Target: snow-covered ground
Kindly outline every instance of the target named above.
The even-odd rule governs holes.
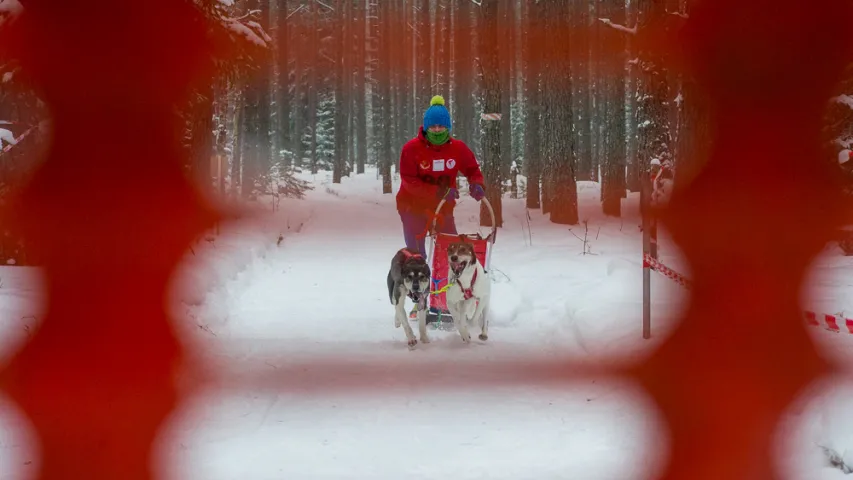
[[[172,307],[187,347],[217,372],[237,379],[305,363],[299,379],[329,382],[329,391],[276,390],[275,386],[206,391],[189,400],[165,428],[158,444],[156,461],[162,478],[216,480],[220,479],[339,478],[373,479],[412,478],[599,479],[654,478],[666,460],[667,440],[650,399],[633,384],[614,377],[586,378],[567,385],[514,384],[470,387],[484,374],[472,365],[562,355],[589,362],[610,358],[631,363],[648,354],[672,331],[688,297],[681,287],[657,274],[652,277],[653,340],[641,339],[641,248],[635,195],[624,201],[624,220],[602,217],[597,183],[579,182],[581,218],[588,221],[588,228],[552,225],[538,212],[527,213],[522,200],[505,199],[505,221],[493,253],[493,298],[489,341],[463,345],[455,332],[431,331],[433,342],[408,350],[402,329],[395,329],[384,279],[392,256],[402,245],[402,234],[392,195],[383,195],[373,170],[332,185],[328,173],[305,177],[316,186],[304,200],[284,200],[279,211],[222,226],[222,234],[194,246],[174,278]],[[803,399],[780,426],[780,463],[791,479],[838,479],[842,472],[827,466],[820,444],[853,462],[853,412],[845,402],[853,388],[836,382]],[[12,356],[41,314],[38,269],[5,266],[0,271],[0,359]],[[803,304],[811,310],[834,314],[853,307],[850,299],[853,259],[829,248],[815,264]],[[36,457],[24,423],[6,402],[0,408],[0,478],[26,478],[27,462]],[[332,388],[353,378],[329,379],[326,371],[305,364],[316,357],[349,361],[380,360],[397,373],[377,390],[362,390],[354,394]],[[843,364],[851,359],[853,336],[810,328],[810,334],[829,357]],[[477,232],[478,205],[465,195],[455,214],[460,231]],[[665,236],[661,240],[661,260],[676,270],[690,276],[677,250]],[[435,367],[451,360],[458,370]]]

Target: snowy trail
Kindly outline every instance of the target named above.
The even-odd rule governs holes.
[[[665,443],[655,425],[655,415],[646,397],[632,385],[608,378],[581,381],[563,388],[529,385],[477,388],[413,388],[419,376],[434,376],[429,362],[449,358],[459,362],[453,380],[478,378],[474,363],[518,357],[522,352],[544,354],[585,353],[572,338],[577,327],[557,326],[563,306],[537,307],[527,296],[537,285],[515,285],[496,279],[499,294],[523,305],[500,306],[488,341],[463,345],[456,332],[430,331],[432,343],[408,350],[402,329],[395,329],[385,279],[392,255],[404,244],[393,197],[370,192],[329,192],[320,186],[304,200],[313,213],[299,233],[291,235],[225,289],[225,299],[214,307],[227,309],[227,321],[217,327],[207,346],[218,368],[238,377],[242,371],[270,371],[292,362],[303,362],[319,356],[387,362],[390,368],[409,368],[411,379],[389,384],[375,394],[303,396],[260,389],[236,392],[210,391],[184,406],[165,436],[161,452],[167,478],[207,479],[340,478],[372,479],[495,478],[517,479],[550,478],[621,479],[653,476],[661,460],[650,445]],[[476,204],[470,203],[457,215],[461,231],[468,231]],[[511,251],[497,266],[513,276]],[[312,365],[299,374],[302,379],[312,379]],[[509,249],[524,237],[503,240]],[[554,340],[560,331],[570,339]]]
[[[589,219],[590,255],[582,255],[583,228],[552,225],[537,211],[528,219],[522,200],[504,199],[505,226],[501,230],[493,261],[493,315],[489,342],[463,345],[454,332],[432,332],[433,343],[408,350],[402,330],[394,328],[384,280],[391,256],[403,243],[393,196],[380,194],[378,180],[369,172],[333,186],[321,173],[305,200],[283,200],[280,212],[270,212],[264,200],[257,204],[267,212],[257,221],[229,224],[215,242],[202,242],[186,258],[176,279],[174,314],[188,349],[202,356],[211,369],[237,382],[265,374],[286,381],[281,371],[298,369],[296,383],[320,388],[253,382],[199,392],[180,406],[162,432],[154,451],[158,479],[298,479],[559,479],[612,480],[656,478],[667,453],[667,438],[659,427],[657,411],[637,386],[617,378],[592,377],[561,385],[540,385],[530,379],[485,387],[479,381],[497,376],[478,370],[478,365],[564,355],[592,362],[604,358],[630,361],[651,352],[673,329],[687,296],[677,285],[657,275],[652,277],[653,340],[640,339],[641,267],[634,199],[625,200],[622,220],[601,218],[598,185],[578,181],[581,219]],[[836,378],[817,386],[824,397],[806,397],[790,411],[779,432],[786,437],[781,463],[791,479],[840,478],[842,472],[828,465],[819,445],[829,447],[853,465],[853,417],[849,413],[850,384]],[[0,358],[9,358],[37,325],[44,311],[39,268],[0,267]],[[815,263],[803,294],[805,304],[825,312],[850,311],[852,259],[830,248]],[[7,398],[0,399],[0,478],[26,478],[39,458],[29,425]],[[339,387],[369,377],[332,373],[309,362],[318,359],[354,363],[374,362],[393,377],[376,376],[370,388],[352,392]],[[851,363],[850,336],[810,329],[809,334],[831,360],[843,366]],[[460,232],[476,231],[477,203],[463,201],[456,211]],[[664,263],[689,276],[676,248],[663,238],[661,252]]]
[[[376,340],[376,331],[388,330],[389,320],[374,313],[388,304],[387,295],[382,295],[389,258],[388,254],[400,242],[400,234],[394,229],[395,219],[389,217],[387,209],[368,208],[363,202],[340,198],[321,192],[312,192],[313,216],[300,233],[286,238],[279,249],[270,255],[268,267],[255,273],[249,286],[234,299],[228,335],[234,337],[285,340],[302,343],[306,341],[329,342],[344,341],[348,342]]]
[[[228,321],[217,332],[227,349],[237,349],[234,354],[244,358],[248,347],[254,356],[266,348],[280,352],[286,347],[288,355],[325,353],[343,350],[373,355],[406,349],[403,330],[393,328],[393,311],[387,296],[386,277],[391,257],[403,245],[401,227],[392,196],[378,196],[378,200],[342,194],[329,194],[321,188],[309,193],[305,201],[312,209],[311,218],[298,234],[288,236],[280,247],[269,253],[262,263],[255,265],[247,281],[228,291]],[[487,342],[476,341],[465,349],[455,332],[431,331],[432,343],[416,347],[419,352],[453,349],[459,355],[482,358],[502,345],[531,350],[534,339],[542,340],[549,350],[565,352],[565,342],[555,342],[551,332],[535,321],[519,326],[501,319],[500,296],[520,296],[521,287],[498,284],[491,339]],[[555,323],[554,312],[545,312],[549,326]],[[495,282],[504,281],[497,267]],[[502,329],[511,329],[513,334],[501,335]],[[461,229],[466,227],[464,215],[460,219]],[[571,288],[573,280],[562,282]],[[557,304],[556,315],[563,313]],[[499,268],[506,261],[496,261]]]

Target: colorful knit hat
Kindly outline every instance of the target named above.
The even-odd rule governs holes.
[[[429,129],[429,127],[436,125],[445,126],[448,130],[451,130],[452,126],[451,118],[448,110],[445,106],[445,102],[443,96],[437,95],[431,99],[430,106],[424,113],[423,122],[423,127],[425,131]]]

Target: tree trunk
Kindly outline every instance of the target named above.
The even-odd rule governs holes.
[[[499,53],[498,31],[499,17],[498,0],[484,2],[480,7],[481,11],[481,30],[479,38],[479,55],[481,68],[484,113],[495,113],[501,111],[501,102],[502,98]],[[501,157],[501,121],[483,120],[483,160],[481,164],[486,183],[485,188],[488,200],[492,205],[495,215],[496,226],[501,227],[503,223],[501,203],[502,170]],[[491,225],[491,217],[483,204],[480,213],[480,225]],[[509,121],[504,118],[503,122]]]
[[[627,149],[627,187],[630,192],[640,192],[642,187],[641,178],[641,169],[638,153],[638,102],[640,69],[638,59],[638,50],[634,37],[629,35],[627,39],[627,50],[629,54],[629,58],[624,67],[626,90],[625,101],[626,105],[625,114]],[[636,2],[632,1],[626,8],[626,25],[633,27],[638,24],[638,10]]]
[[[273,75],[272,65],[268,62],[261,62],[256,85],[257,95],[257,122],[258,122],[256,143],[258,176],[260,192],[266,192],[271,182],[270,174],[273,166],[277,161],[278,157],[273,155],[272,147],[273,143],[271,136],[272,130],[271,126],[272,118],[272,85]],[[270,6],[269,0],[259,0],[260,13],[260,21],[264,30],[268,31],[271,23]]]
[[[453,136],[471,144],[475,134],[474,109],[472,93],[472,85],[475,80],[474,60],[472,52],[471,0],[455,0],[456,4],[454,21],[455,25],[453,46],[454,50],[454,81],[455,99],[450,106],[452,117],[454,121]]]
[[[525,156],[524,161],[527,180],[526,193],[526,208],[533,209],[540,209],[540,177],[542,146],[540,128],[542,104],[540,90],[540,74],[543,59],[542,46],[539,42],[543,37],[538,30],[543,28],[543,19],[540,13],[541,7],[531,6],[528,2],[525,6],[526,17],[525,22],[525,41],[522,56],[525,60],[525,76],[526,106],[527,112],[525,126]]]
[[[564,72],[570,71],[571,62],[567,50],[570,46],[567,32],[570,24],[571,0],[550,0],[545,7],[547,22],[555,28],[548,28],[550,44],[547,49],[551,56],[546,76],[546,108],[543,117],[547,119],[546,125],[549,172],[551,180],[549,213],[551,222],[559,224],[578,224],[577,190],[575,172],[575,156],[572,141],[572,84],[570,79]]]
[[[658,159],[662,162],[672,160],[671,152],[669,148],[671,141],[669,129],[669,117],[666,102],[669,95],[669,89],[667,79],[667,70],[660,52],[642,48],[639,53],[641,81],[641,96],[638,102],[638,122],[641,126],[639,134],[638,153],[640,172],[646,172],[649,168],[649,164],[652,159]],[[665,21],[665,0],[652,0],[642,4],[643,8],[640,12],[640,23],[638,28],[647,29],[660,29],[659,25]]]
[[[334,50],[335,54],[334,61],[335,80],[334,107],[334,151],[332,183],[339,184],[344,174],[346,158],[346,147],[347,119],[345,107],[348,100],[346,92],[346,82],[347,70],[345,53],[348,42],[346,27],[346,13],[345,2],[339,2],[337,12],[337,28],[333,29],[336,43]]]
[[[299,168],[304,168],[304,146],[303,141],[305,120],[306,116],[304,88],[305,50],[305,26],[301,11],[289,20],[295,31],[291,36],[294,47],[291,51],[294,59],[293,78],[293,102],[295,106],[293,114],[293,130],[291,142],[295,166]]]
[[[393,69],[395,81],[396,101],[394,112],[395,116],[395,128],[394,153],[400,153],[403,144],[413,135],[410,125],[415,117],[413,113],[414,105],[412,98],[412,83],[409,79],[403,66],[412,60],[406,48],[400,48],[395,42],[394,47],[396,58]],[[412,31],[408,28],[408,24],[414,24],[413,18],[406,17],[412,13],[402,5],[398,5],[395,19],[399,19],[393,27],[395,31],[395,38],[404,39],[408,35],[412,35]]]
[[[382,156],[384,152],[382,145],[384,133],[382,127],[382,108],[384,91],[382,70],[384,59],[382,41],[383,23],[384,17],[378,0],[367,0],[367,10],[365,14],[365,31],[366,83],[370,89],[368,116],[370,120],[370,132],[368,156],[368,161],[377,165],[377,179],[380,179],[383,162]]]
[[[356,56],[354,81],[356,134],[357,145],[356,156],[356,174],[365,174],[365,165],[367,158],[367,144],[368,140],[367,127],[366,77],[367,73],[366,68],[367,59],[366,50],[367,40],[366,35],[368,8],[359,2],[359,8],[356,12],[358,19],[355,25],[355,40],[357,54]]]
[[[206,194],[211,193],[211,165],[214,141],[213,134],[214,126],[213,122],[214,112],[214,92],[212,82],[199,82],[196,100],[190,113],[191,117],[190,122],[191,140],[192,176],[198,188]]]
[[[602,70],[599,48],[600,42],[600,23],[595,19],[603,17],[604,5],[599,6],[599,0],[585,0],[587,22],[585,30],[587,34],[587,46],[585,54],[588,60],[588,74],[587,91],[588,125],[590,132],[590,148],[591,180],[595,182],[601,182],[602,180],[603,127],[607,120],[608,103],[606,90],[610,79]]]
[[[242,154],[242,169],[241,194],[244,199],[252,199],[254,192],[254,188],[260,174],[258,148],[258,108],[259,100],[257,78],[250,78],[244,87],[243,125]]]
[[[497,39],[500,54],[498,55],[501,92],[501,103],[498,112],[502,114],[502,118],[500,122],[501,134],[501,179],[509,178],[512,162],[512,127],[511,94],[514,54],[514,31],[513,27],[514,13],[511,0],[498,0],[498,13],[497,26],[498,30]]]
[[[379,82],[382,93],[381,102],[380,129],[379,133],[381,140],[381,150],[379,154],[380,166],[380,173],[382,177],[383,194],[392,194],[392,186],[391,165],[397,163],[393,156],[392,140],[393,136],[392,127],[392,85],[393,77],[391,71],[394,59],[392,44],[392,25],[395,19],[393,15],[394,8],[391,2],[379,2],[381,38],[379,42],[382,58],[381,66],[378,70],[381,76]]]
[[[577,163],[576,167],[579,180],[589,181],[594,178],[592,167],[592,151],[590,143],[589,71],[588,20],[588,4],[582,0],[572,0],[572,7],[567,14],[570,27],[569,44],[572,87],[573,137],[575,144]]]
[[[625,104],[625,95],[624,58],[620,56],[616,58],[606,58],[600,64],[602,77],[600,81],[603,94],[600,100],[606,107],[606,112],[598,118],[603,125],[601,142],[603,149],[602,181],[601,198],[603,214],[611,216],[621,216],[621,200],[626,197],[626,179]],[[602,2],[599,17],[609,18],[616,23],[624,24],[625,12],[624,5],[609,5]],[[602,32],[599,25],[599,38],[612,32]]]
[[[691,182],[705,166],[712,144],[711,140],[714,136],[712,129],[713,107],[705,92],[696,85],[695,79],[689,76],[681,78],[680,100],[681,108],[679,118],[679,133],[676,143],[677,154],[675,169],[675,184],[678,189],[682,188]],[[690,2],[682,0],[679,6],[680,11],[689,14]],[[850,85],[853,86],[853,76],[846,76]],[[844,108],[849,111],[849,107]]]
[[[415,98],[415,111],[422,113],[429,105],[430,100],[433,95],[432,79],[433,75],[432,61],[434,57],[432,50],[432,39],[431,4],[431,0],[418,0],[414,3],[417,7],[417,16],[411,20],[411,24],[416,26],[417,49],[414,57],[417,63],[416,77],[418,86],[418,92]]]
[[[245,98],[242,93],[244,89],[237,87],[236,99],[234,109],[235,109],[234,120],[234,138],[232,152],[231,177],[231,196],[236,199],[241,190],[242,180],[243,148],[245,133],[245,111],[244,113]]]
[[[292,165],[292,157],[293,147],[291,123],[291,97],[289,89],[292,84],[290,66],[290,22],[286,18],[288,14],[288,0],[277,0],[278,9],[277,34],[277,59],[279,75],[278,87],[276,91],[277,123],[278,142],[280,149],[289,152],[285,156],[285,163],[288,167]]]
[[[451,19],[451,0],[442,0],[439,7],[441,28],[442,33],[441,36],[440,71],[438,90],[449,102],[451,99],[451,86],[450,82],[451,76],[453,29],[453,25]]]
[[[319,159],[317,150],[318,146],[317,129],[318,131],[318,118],[317,114],[318,104],[318,77],[317,70],[319,62],[319,29],[319,8],[315,2],[310,2],[311,7],[312,24],[309,28],[309,40],[308,50],[310,53],[308,65],[308,75],[307,86],[309,91],[307,108],[308,112],[308,123],[310,130],[310,145],[311,151],[310,164],[311,174],[317,174],[319,170],[318,163]]]

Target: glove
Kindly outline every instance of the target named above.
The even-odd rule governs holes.
[[[479,202],[485,197],[485,192],[482,186],[478,184],[473,184],[469,189],[470,194],[472,198]]]
[[[443,196],[439,197],[442,198],[446,201],[449,201],[457,199],[460,197],[458,190],[455,188],[450,187],[446,191],[446,192]],[[439,190],[439,195],[441,194],[441,190]]]

